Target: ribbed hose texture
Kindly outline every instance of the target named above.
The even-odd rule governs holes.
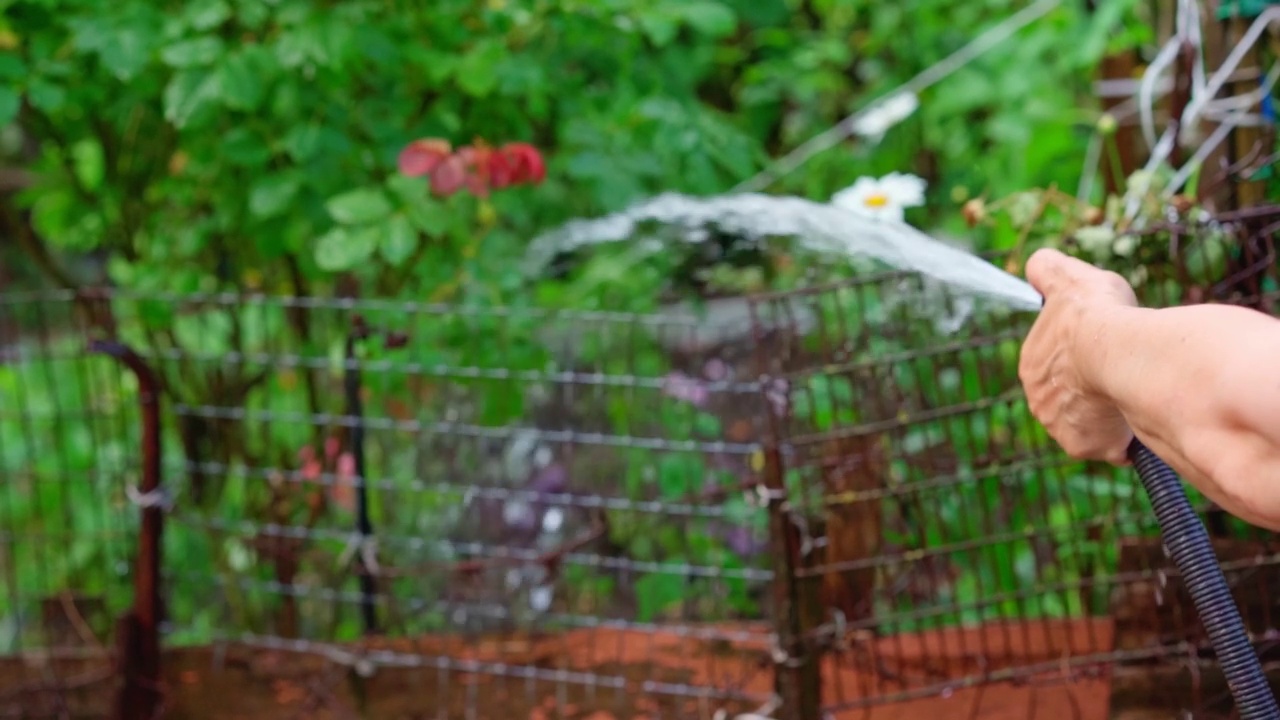
[[[1136,438],[1127,450],[1152,503],[1165,545],[1184,581],[1200,618],[1205,627],[1233,697],[1240,720],[1280,720],[1280,710],[1247,635],[1245,626],[1214,553],[1208,534],[1193,509],[1176,473]]]

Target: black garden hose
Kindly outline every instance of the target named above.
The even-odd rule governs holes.
[[[1152,503],[1164,544],[1185,583],[1200,618],[1208,634],[1232,695],[1241,720],[1280,720],[1280,710],[1247,635],[1245,626],[1215,555],[1207,532],[1192,508],[1181,482],[1175,472],[1149,449],[1135,438],[1128,447],[1128,454]]]
[[[1280,707],[1271,691],[1260,662],[1250,643],[1244,623],[1216,557],[1208,533],[1193,510],[1177,473],[1135,437],[1127,448],[1127,453],[1152,504],[1164,545],[1183,579],[1197,612],[1207,632],[1237,709],[1240,720],[1280,720]]]

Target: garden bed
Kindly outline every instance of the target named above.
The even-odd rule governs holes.
[[[773,690],[764,628],[758,641],[704,641],[675,634],[608,629],[581,630],[544,637],[481,641],[439,636],[368,642],[364,647],[388,661],[407,664],[419,658],[449,656],[452,663],[474,663],[506,675],[440,671],[434,667],[381,666],[373,676],[360,681],[348,668],[314,654],[243,646],[179,648],[167,651],[164,666],[169,695],[164,717],[174,720],[230,720],[244,718],[384,718],[398,720],[425,718],[620,720],[684,717],[712,718],[722,707],[729,715],[756,710]],[[985,652],[987,671],[1046,662],[1083,651],[1082,642],[1091,636],[1104,652],[1112,641],[1109,621],[1055,623],[1046,633],[1040,623],[993,623],[977,628],[885,637],[869,648],[905,685],[899,688],[862,663],[829,657],[824,668],[825,705],[850,705],[832,717],[877,720],[948,717],[1020,720],[1069,717],[1090,720],[1107,718],[1110,690],[1107,678],[1063,679],[1056,670],[1018,685],[1005,682],[947,690],[925,687],[927,674],[969,675],[978,671],[977,651]],[[0,709],[0,717],[103,717],[109,706],[113,682],[105,681],[77,690],[72,713],[62,714],[49,693],[30,692],[21,700],[11,695]],[[856,698],[913,688],[928,694],[910,701],[856,708]],[[0,662],[0,686],[15,687],[19,661]],[[686,694],[713,686],[738,699],[695,698]],[[542,677],[532,681],[511,674],[532,666]]]

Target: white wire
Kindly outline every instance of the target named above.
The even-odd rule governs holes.
[[[1162,71],[1176,59],[1183,43],[1184,38],[1175,34],[1162,48],[1143,74],[1138,89],[1138,105],[1141,129],[1148,148],[1153,148],[1157,143],[1154,115],[1154,98],[1155,82]]]
[[[1060,5],[1061,0],[1039,0],[1033,4],[1010,16],[947,57],[922,71],[907,82],[856,112],[843,119],[839,123],[807,141],[756,175],[733,188],[732,192],[757,192],[803,165],[815,156],[833,147],[851,135],[864,115],[878,108],[883,99],[895,96],[903,92],[917,94],[940,81],[1002,43],[1021,29],[1042,17]]]
[[[1231,74],[1236,70],[1246,54],[1257,42],[1263,31],[1273,22],[1280,18],[1280,7],[1272,6],[1267,8],[1259,15],[1211,78],[1198,92],[1194,93],[1183,114],[1181,125],[1184,129],[1193,127],[1208,104],[1221,89]]]
[[[1203,40],[1201,24],[1201,9],[1198,0],[1184,0],[1189,6],[1194,16],[1193,20],[1189,22],[1189,34],[1196,52],[1192,69],[1192,86],[1191,91],[1193,97],[1204,92],[1206,82],[1205,73],[1205,65],[1203,49]]]
[[[1212,151],[1218,147],[1238,124],[1228,116],[1201,145],[1191,159],[1178,170],[1167,185],[1162,194],[1167,199],[1179,191],[1197,167],[1202,164]]]
[[[1138,87],[1138,96],[1141,128],[1148,147],[1153,149],[1157,144],[1154,115],[1155,99],[1154,95],[1156,83],[1164,69],[1177,59],[1184,46],[1190,46],[1194,52],[1191,82],[1191,94],[1194,98],[1204,91],[1204,71],[1200,22],[1200,9],[1197,0],[1178,0],[1175,18],[1175,32],[1168,42],[1162,47],[1156,57],[1144,72]]]
[[[1112,78],[1096,80],[1093,85],[1095,95],[1100,98],[1114,98],[1121,97],[1132,99],[1139,91],[1142,81],[1129,78]],[[1174,84],[1172,78],[1165,77],[1157,79],[1154,83],[1154,93],[1156,100],[1172,90]]]
[[[1280,76],[1280,64],[1271,68],[1257,89],[1237,96],[1222,98],[1215,97],[1268,26],[1280,17],[1280,8],[1268,8],[1258,16],[1210,79],[1206,81],[1201,24],[1201,9],[1198,0],[1177,0],[1174,37],[1164,45],[1139,82],[1136,97],[1144,139],[1152,149],[1143,171],[1150,173],[1167,160],[1176,144],[1186,143],[1190,133],[1196,132],[1196,123],[1202,119],[1210,119],[1220,123],[1211,135],[1199,144],[1193,156],[1176,171],[1161,193],[1166,199],[1181,190],[1192,174],[1230,134],[1232,130],[1243,125],[1261,125],[1266,121],[1250,109],[1273,88]],[[1172,124],[1155,140],[1154,104],[1159,75],[1186,44],[1195,50],[1191,73],[1191,94],[1174,136]],[[1126,197],[1125,217],[1132,221],[1139,209],[1140,198]],[[1098,161],[1090,155],[1086,167]],[[1114,92],[1123,85],[1117,83]]]

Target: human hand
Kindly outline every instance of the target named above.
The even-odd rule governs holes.
[[[1131,287],[1121,276],[1095,267],[1050,248],[1035,252],[1026,263],[1027,279],[1045,299],[1044,306],[1021,348],[1019,372],[1031,412],[1069,455],[1079,459],[1103,460],[1118,465],[1128,465],[1126,452],[1133,435],[1120,410],[1101,387],[1099,371],[1106,368],[1106,344],[1100,342],[1096,330],[1099,319],[1119,308],[1137,306],[1137,299]]]

